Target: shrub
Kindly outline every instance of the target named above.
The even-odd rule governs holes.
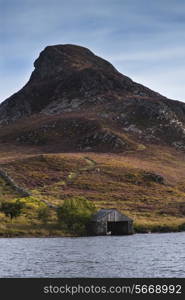
[[[24,207],[24,203],[23,203],[18,200],[14,202],[2,202],[0,209],[6,216],[11,218],[12,219],[19,216],[21,214],[22,210]]]
[[[57,214],[59,222],[61,222],[66,226],[68,230],[77,234],[84,235],[86,234],[86,226],[89,221],[90,220],[92,215],[96,210],[94,204],[87,200],[86,198],[82,197],[75,197],[73,198],[67,199],[65,200],[63,205],[59,207],[58,206]]]
[[[47,223],[50,216],[50,209],[47,207],[41,207],[40,209],[39,207],[38,214],[38,218],[45,224]]]

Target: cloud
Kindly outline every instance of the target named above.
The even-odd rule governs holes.
[[[172,99],[183,101],[185,102],[184,86],[185,70],[184,68],[180,68],[175,71],[173,69],[166,71],[165,69],[162,73],[162,71],[159,73],[154,73],[150,71],[148,72],[148,76],[147,76],[143,74],[136,74],[133,79],[140,83],[145,84],[146,84],[152,89],[156,91],[160,91],[161,94],[164,95],[169,98]]]
[[[21,86],[25,84],[33,68],[33,62],[38,56],[40,51],[48,45],[69,43],[82,45],[89,48],[98,55],[110,60],[120,71],[146,85],[154,87],[159,92],[164,92],[169,96],[176,98],[180,96],[185,100],[185,91],[180,76],[184,74],[182,70],[185,63],[185,21],[184,17],[185,9],[185,3],[182,1],[170,0],[139,0],[63,0],[0,0],[1,9],[0,16],[0,79],[2,83],[0,99],[2,100],[11,95],[14,90],[18,90]],[[168,80],[165,80],[165,74],[168,74]],[[177,74],[175,80],[173,74]]]

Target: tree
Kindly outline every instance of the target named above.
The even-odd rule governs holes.
[[[93,203],[87,200],[86,198],[82,197],[74,197],[69,199],[65,199],[63,205],[59,207],[58,208],[57,212],[58,218],[59,221],[66,225],[67,229],[78,234],[85,234],[86,232],[86,226],[89,221],[90,220],[93,213],[95,213],[96,209]]]
[[[21,214],[22,210],[24,207],[24,203],[23,203],[18,200],[14,202],[2,202],[0,209],[0,211],[2,211],[6,216],[11,218],[12,219],[19,216]]]

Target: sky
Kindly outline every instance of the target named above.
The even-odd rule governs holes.
[[[96,54],[108,60],[122,73],[136,81],[170,98],[185,101],[185,1],[179,0],[12,0],[0,0],[0,102],[7,98],[24,86],[28,80],[34,68],[33,63],[40,53],[47,45],[62,44],[75,44],[87,47]]]

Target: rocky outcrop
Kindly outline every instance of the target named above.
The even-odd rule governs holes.
[[[185,104],[179,101],[175,101],[167,99],[143,99],[131,98],[126,100],[114,107],[111,107],[111,111],[114,112],[114,118],[116,122],[120,125],[123,131],[134,136],[138,139],[151,143],[157,143],[161,142],[182,149],[185,145]]]
[[[120,135],[110,129],[103,128],[102,124],[98,120],[90,119],[83,117],[67,117],[62,119],[59,117],[54,120],[46,121],[41,124],[40,123],[36,126],[32,125],[30,129],[30,124],[25,125],[21,130],[14,129],[14,123],[9,127],[11,134],[6,134],[2,137],[0,133],[0,142],[12,142],[21,145],[26,145],[45,146],[56,147],[56,144],[58,144],[58,148],[61,152],[64,151],[97,151],[104,152],[108,151],[113,152],[118,152],[131,149],[134,147],[127,139]]]
[[[158,174],[150,172],[144,172],[143,175],[144,180],[151,182],[159,183],[160,184],[164,184],[165,182],[164,177]]]
[[[109,152],[112,148],[112,150],[123,150],[130,149],[130,145],[131,146],[127,141],[110,131],[106,130],[103,130],[98,132],[98,131],[93,134],[89,134],[82,138],[80,142],[79,143],[81,149],[89,150],[94,150],[95,148],[97,149],[100,144],[101,149],[102,149],[104,145],[105,149],[109,148]]]

